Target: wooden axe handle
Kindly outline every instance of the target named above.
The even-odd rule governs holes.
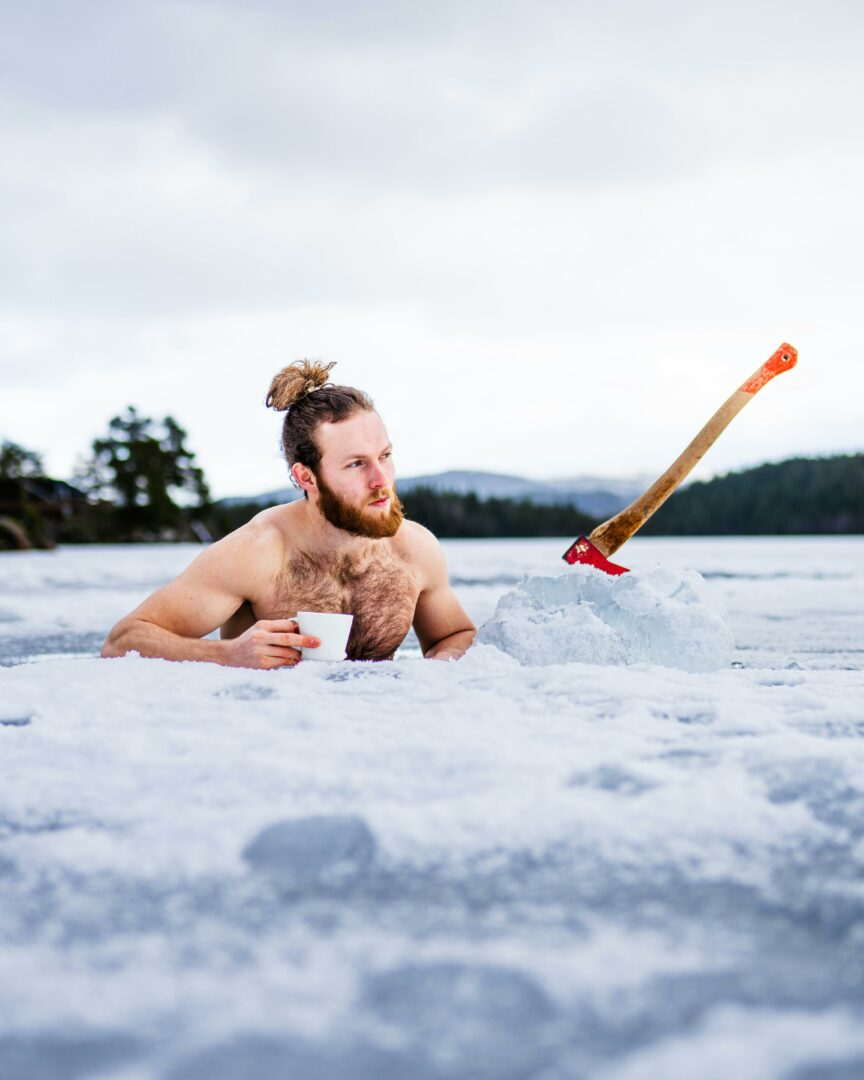
[[[710,419],[682,453],[646,492],[626,508],[593,530],[588,539],[607,558],[618,550],[665,501],[680,484],[732,420],[760,389],[775,376],[794,367],[798,359],[797,349],[784,342],[760,368],[735,391]]]

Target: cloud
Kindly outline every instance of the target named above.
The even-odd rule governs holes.
[[[459,192],[516,187],[583,186],[686,174],[732,154],[758,158],[788,153],[796,139],[823,139],[847,132],[862,79],[851,42],[864,17],[854,4],[729,4],[628,3],[590,7],[586,4],[402,4],[135,3],[119,5],[86,0],[81,4],[20,7],[5,36],[6,100],[29,112],[28,124],[58,114],[68,120],[139,123],[144,140],[155,122],[171,125],[193,154],[212,159],[213,170],[240,171],[300,193],[317,190]]]
[[[45,378],[65,395],[50,411],[58,462],[127,400],[177,413],[235,489],[250,468],[225,446],[224,429],[239,399],[254,401],[236,427],[241,444],[261,453],[260,388],[281,363],[306,354],[338,359],[387,406],[413,472],[460,464],[502,468],[520,424],[535,456],[526,473],[566,472],[574,425],[584,446],[601,445],[609,471],[664,465],[676,445],[683,400],[697,417],[715,408],[716,387],[731,388],[784,337],[801,338],[832,378],[862,386],[852,347],[860,292],[862,145],[858,113],[864,81],[857,53],[864,12],[856,3],[582,3],[204,3],[33,2],[6,11],[0,55],[0,122],[5,150],[0,173],[0,362],[9,435],[46,437]],[[744,429],[734,444],[751,460],[780,447],[849,445],[858,422],[824,379],[807,385],[812,419],[791,418],[781,433]],[[512,397],[511,375],[529,363],[548,373],[522,402]],[[465,440],[441,439],[441,415]],[[208,418],[194,419],[206,384]],[[619,433],[613,446],[607,436],[610,414]],[[62,416],[74,398],[75,424]],[[410,419],[420,396],[424,415]]]

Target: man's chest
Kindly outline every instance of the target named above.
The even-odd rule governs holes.
[[[342,612],[353,614],[354,620],[347,650],[348,659],[385,659],[391,657],[410,630],[419,593],[415,575],[403,560],[392,556],[361,559],[320,561],[299,554],[291,558],[278,576],[272,595],[255,602],[253,608],[257,619],[293,618],[299,610]]]

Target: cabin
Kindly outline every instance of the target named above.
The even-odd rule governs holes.
[[[64,481],[45,477],[0,478],[0,550],[25,550],[33,548],[49,549],[56,546],[60,527],[74,516],[86,510],[89,505],[85,494]]]

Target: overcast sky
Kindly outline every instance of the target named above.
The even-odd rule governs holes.
[[[864,6],[857,0],[669,2],[389,2],[0,0],[0,435],[42,452],[49,472],[64,477],[111,416],[130,402],[151,415],[173,414],[183,425],[217,496],[264,491],[286,480],[277,445],[281,418],[262,405],[271,377],[282,365],[305,356],[337,361],[334,378],[369,391],[389,427],[402,475],[470,467],[539,477],[660,473],[728,395],[785,339],[800,348],[800,367],[763,390],[709,453],[698,476],[793,455],[864,450],[863,296],[864,292]]]

